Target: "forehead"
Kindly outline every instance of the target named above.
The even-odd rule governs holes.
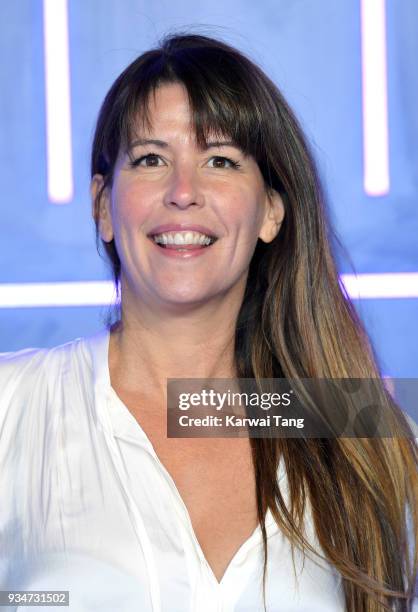
[[[208,140],[232,140],[230,133],[224,130],[213,122],[202,121],[201,113],[193,111],[186,87],[180,83],[163,83],[154,88],[145,99],[141,100],[129,123],[128,143],[146,136],[164,137],[164,135],[197,140],[200,146],[205,146]]]
[[[151,114],[160,115],[175,115],[175,111],[182,113],[190,117],[190,108],[188,92],[185,86],[180,83],[164,83],[153,89],[148,97],[148,108]]]
[[[175,83],[161,85],[151,92],[146,101],[146,107],[142,122],[141,119],[141,112],[138,113],[138,117],[139,129],[144,135],[157,134],[161,136],[165,134],[171,134],[175,137],[179,133],[183,135],[193,135],[194,130],[193,125],[193,119],[188,96],[187,91],[183,85]]]

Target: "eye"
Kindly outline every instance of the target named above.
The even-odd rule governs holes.
[[[222,169],[227,168],[232,168],[236,169],[240,167],[239,163],[229,158],[222,156],[213,156],[209,161],[209,165],[211,161],[215,162],[210,167],[214,168],[218,168]]]
[[[159,164],[160,161],[163,162],[162,158],[158,155],[153,153],[148,154],[140,157],[131,161],[130,165],[133,167],[158,167],[165,164]]]

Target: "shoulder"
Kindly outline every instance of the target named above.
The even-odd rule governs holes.
[[[25,393],[25,391],[33,391],[33,384],[41,378],[47,379],[53,377],[73,359],[77,357],[82,339],[78,338],[70,342],[51,348],[28,348],[13,352],[0,353],[0,402],[11,394],[16,392]]]
[[[61,404],[70,401],[80,388],[88,389],[93,386],[93,363],[91,347],[94,343],[95,336],[83,338],[77,338],[69,342],[50,348],[29,348],[13,352],[0,353],[0,431],[4,434],[6,430],[10,428],[15,430],[24,424],[21,420],[24,415],[26,423],[29,417],[35,424],[47,411],[57,413]]]
[[[103,329],[95,334],[83,337],[79,337],[69,342],[50,348],[28,348],[13,352],[6,352],[0,353],[0,420],[6,405],[17,402],[21,403],[28,399],[32,405],[35,399],[39,399],[47,393],[58,401],[62,390],[67,394],[73,389],[80,388],[86,389],[92,387],[98,378],[107,378],[107,359],[109,335],[109,329]]]
[[[48,350],[36,348],[27,348],[16,352],[0,353],[0,420],[4,415],[8,407],[16,398],[16,394],[20,394],[22,398],[31,393],[35,381],[41,374]]]
[[[105,341],[98,348],[93,336],[74,340],[52,348],[31,348],[0,354],[0,490],[5,492],[8,502],[0,506],[0,541],[2,530],[8,525],[12,529],[16,520],[22,520],[33,532],[39,523],[40,512],[49,512],[50,503],[57,491],[56,486],[65,475],[71,476],[72,465],[82,468],[85,450],[96,432],[93,421],[95,402],[95,377],[93,363],[96,352],[106,362]],[[16,513],[22,513],[23,518],[16,519]],[[30,507],[35,510],[29,517],[24,513],[31,513]],[[18,509],[12,500],[19,500]]]

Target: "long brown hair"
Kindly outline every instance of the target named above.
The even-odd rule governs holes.
[[[97,122],[92,151],[91,174],[102,174],[105,188],[112,185],[113,171],[120,150],[129,144],[139,120],[148,121],[148,97],[161,83],[180,82],[187,88],[198,143],[204,145],[208,132],[226,135],[258,162],[267,188],[279,191],[285,203],[285,218],[278,236],[269,244],[258,242],[251,262],[244,299],[237,321],[235,355],[239,378],[361,378],[378,379],[382,401],[389,401],[372,348],[355,310],[340,284],[332,253],[333,235],[327,219],[324,199],[313,157],[296,118],[275,84],[242,53],[220,41],[200,35],[180,34],[166,37],[159,47],[142,54],[118,77],[105,98]],[[303,520],[306,502],[310,503],[316,535],[325,555],[342,576],[347,612],[374,612],[382,609],[411,610],[417,568],[418,508],[417,471],[418,460],[417,445],[399,408],[391,403],[393,422],[401,423],[411,437],[308,439],[251,439],[258,509],[264,544],[264,585],[267,560],[267,541],[264,519],[268,507],[293,546],[310,548],[303,535]],[[276,477],[280,457],[284,457],[290,496],[289,507],[285,502]],[[120,276],[120,260],[113,241],[103,245],[111,263],[116,284]],[[102,193],[97,194],[96,211]],[[96,217],[96,238],[100,244]]]

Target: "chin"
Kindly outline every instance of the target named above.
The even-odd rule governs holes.
[[[209,303],[211,301],[221,297],[221,293],[216,291],[216,293],[189,288],[183,287],[176,290],[171,290],[170,292],[162,291],[158,295],[160,303],[172,307],[184,308],[188,306],[192,307]]]
[[[161,296],[161,302],[166,304],[172,307],[182,307],[202,305],[209,302],[213,297],[213,296],[204,295],[200,294],[185,294],[169,295]]]

